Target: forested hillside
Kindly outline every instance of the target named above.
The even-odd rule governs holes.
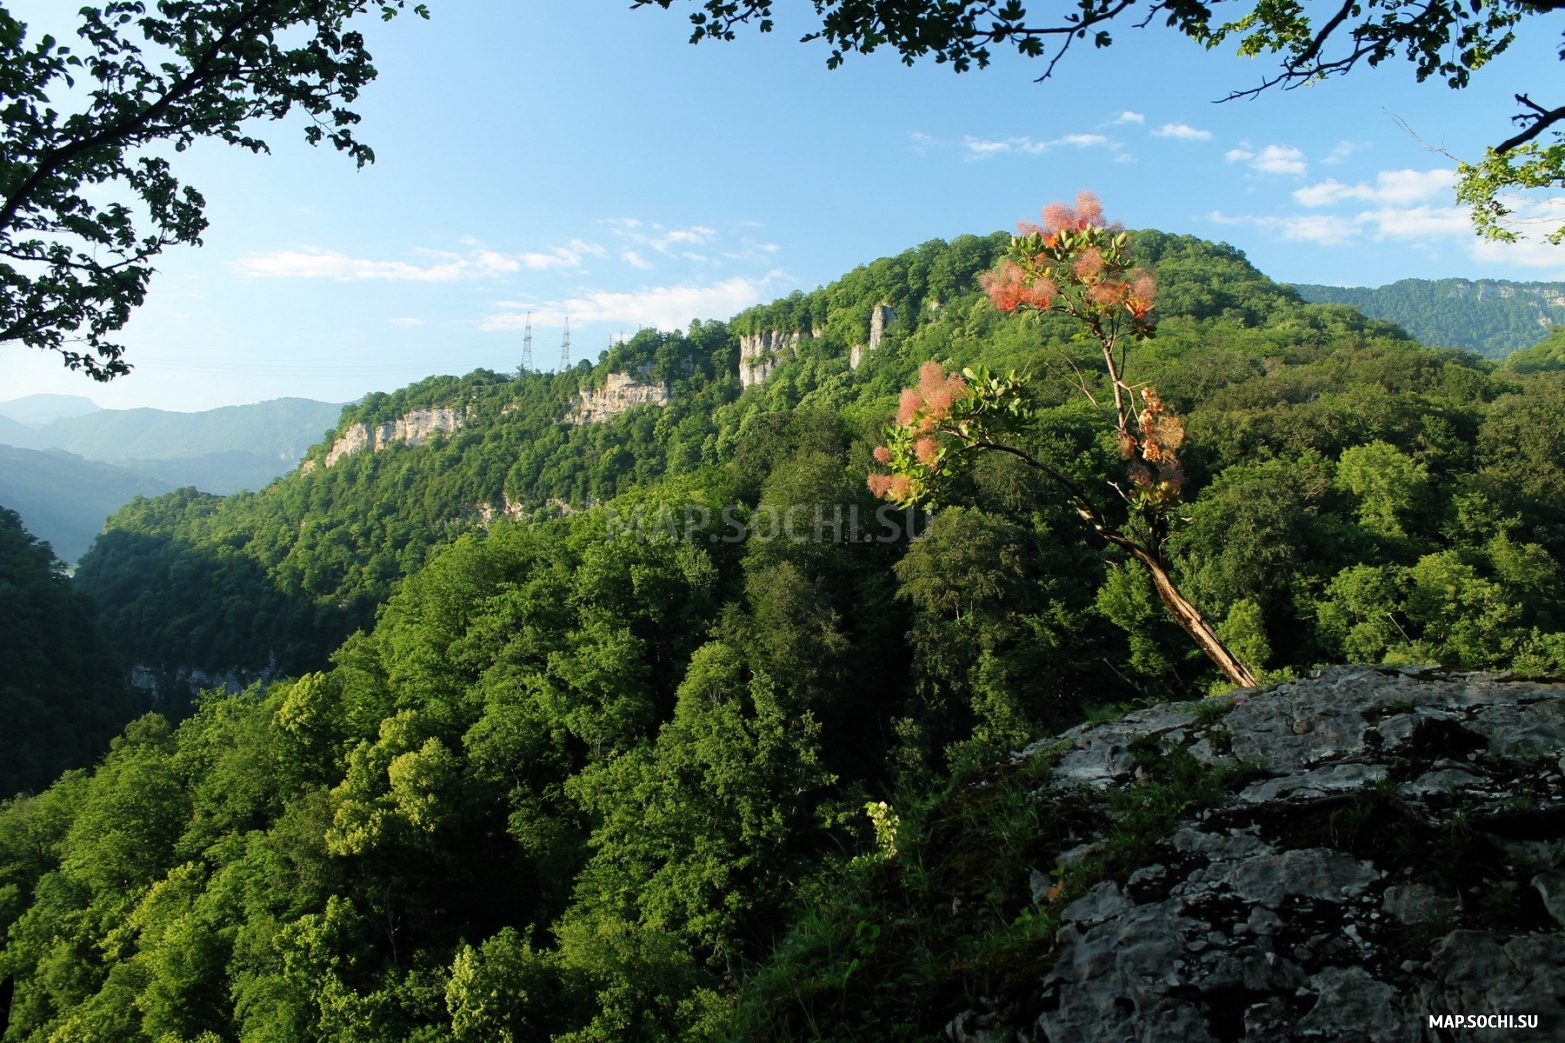
[[[1407,279],[1376,288],[1300,284],[1294,287],[1304,299],[1316,303],[1348,304],[1358,308],[1369,316],[1398,324],[1426,345],[1466,349],[1490,358],[1502,359],[1510,352],[1530,347],[1547,337],[1553,324],[1565,323],[1565,283],[1453,279]]]
[[[979,843],[1021,828],[1008,820],[1037,779],[1004,755],[1089,714],[1152,698],[1199,698],[1224,684],[1157,604],[1146,571],[1105,548],[1032,472],[990,456],[950,489],[921,539],[870,536],[872,452],[922,362],[1028,371],[1036,414],[1026,450],[1095,489],[1125,473],[1109,423],[1080,390],[1103,392],[1101,357],[1063,317],[998,313],[976,284],[1008,242],[1000,236],[932,243],[856,270],[830,286],[675,334],[648,332],[565,375],[439,377],[356,406],[296,473],[258,493],[219,498],[188,491],[137,501],[118,514],[77,573],[126,659],[163,671],[240,668],[281,678],[240,693],[208,692],[182,723],[152,714],[133,723],[99,766],[0,809],[0,973],[17,975],[17,1003],[7,1041],[599,1041],[931,1038],[952,1016],[1043,960],[1052,924],[1027,888],[1027,851]],[[1308,304],[1224,245],[1141,231],[1134,247],[1157,276],[1158,337],[1133,351],[1130,366],[1185,423],[1186,497],[1170,545],[1180,583],[1241,657],[1270,682],[1334,661],[1438,662],[1545,674],[1565,669],[1565,608],[1557,573],[1565,545],[1565,375],[1550,358],[1504,369],[1471,353],[1428,348],[1347,306]],[[1198,776],[1183,762],[1149,767],[1125,829],[1170,820],[1234,779]],[[602,423],[563,423],[581,389],[607,389],[614,373],[668,389],[669,405],[637,405]],[[763,383],[742,389],[739,356],[765,331],[802,336]],[[929,839],[930,861],[889,866],[915,833]],[[894,312],[876,349],[867,350],[872,309]],[[1080,893],[1073,875],[1047,897]]]
[[[137,707],[125,689],[122,672],[94,628],[90,601],[74,589],[48,544],[40,542],[24,528],[17,513],[0,506],[0,662],[7,665],[0,682],[0,796],[45,789],[66,769],[87,766],[100,756]],[[0,884],[0,908],[8,901]]]

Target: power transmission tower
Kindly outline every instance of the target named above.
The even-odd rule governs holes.
[[[571,348],[570,339],[569,320],[567,316],[565,320],[564,333],[561,348],[561,355],[560,372],[564,372],[570,368]]]
[[[532,372],[534,367],[532,348],[532,336],[531,311],[527,315],[524,330],[520,369],[521,373]]]

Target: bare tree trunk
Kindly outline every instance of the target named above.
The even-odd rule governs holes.
[[[1252,688],[1259,684],[1247,666],[1229,650],[1199,610],[1180,593],[1158,555],[1135,541],[1117,532],[1095,506],[1082,488],[1069,478],[1017,448],[994,442],[982,442],[973,444],[972,449],[1002,452],[1015,457],[1052,480],[1065,491],[1081,519],[1105,541],[1127,552],[1148,568],[1160,599],[1176,622],[1232,683],[1239,687]]]
[[[1180,626],[1236,687],[1256,688],[1258,682],[1248,668],[1225,645],[1198,609],[1179,592],[1163,566],[1146,550],[1128,542],[1123,545],[1151,572],[1155,588],[1164,605]]]

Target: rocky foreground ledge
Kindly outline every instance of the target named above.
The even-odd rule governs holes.
[[[957,1043],[1205,1043],[1299,1041],[1565,1040],[1565,686],[1429,668],[1335,667],[1275,689],[1140,711],[1108,723],[1085,725],[1015,756],[1058,758],[1039,799],[1060,799],[1136,785],[1150,743],[1166,757],[1190,756],[1215,768],[1236,761],[1254,768],[1243,787],[1160,838],[1147,864],[1118,867],[1064,910],[1049,971],[1037,986],[1026,1024],[1014,1024],[983,1002],[952,1019],[944,1035]],[[1442,1016],[1536,1016],[1536,1027],[1465,1027]],[[1102,839],[1088,836],[1060,857],[1060,867],[1091,857]],[[1056,876],[1034,872],[1035,901],[1044,902]]]

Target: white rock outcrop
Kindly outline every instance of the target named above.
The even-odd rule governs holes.
[[[778,330],[770,330],[739,336],[740,353],[739,370],[741,386],[747,388],[752,385],[764,382],[782,361],[797,357],[801,332],[788,333]]]
[[[346,457],[367,448],[373,451],[379,451],[393,444],[419,445],[429,441],[437,432],[448,436],[463,426],[464,416],[452,407],[435,407],[428,409],[414,410],[395,420],[372,426],[362,422],[351,425],[333,444],[324,460],[324,466],[329,467]],[[308,460],[302,469],[307,473],[314,468]]]
[[[862,363],[868,352],[876,351],[884,338],[886,327],[897,318],[896,311],[887,304],[883,303],[874,307],[871,312],[869,333],[867,344],[854,344],[850,350],[850,369],[856,370]]]
[[[633,407],[643,405],[667,406],[671,400],[671,394],[667,384],[642,380],[638,375],[623,373],[610,373],[602,386],[578,392],[576,403],[563,419],[565,423],[573,425],[605,422]]]

